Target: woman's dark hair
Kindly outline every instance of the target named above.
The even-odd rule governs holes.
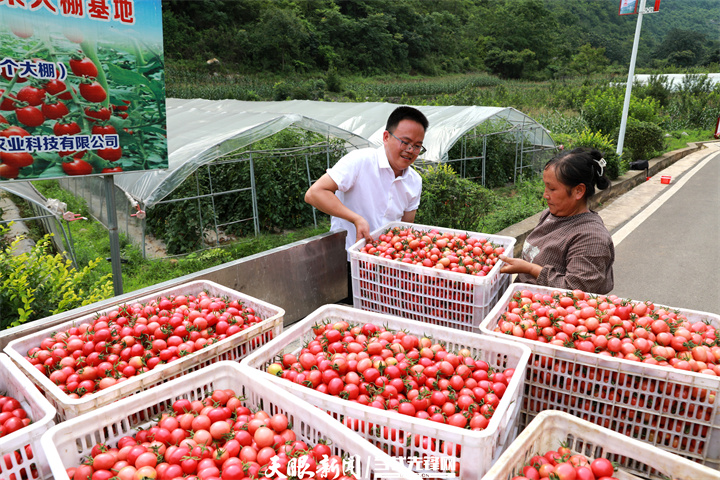
[[[601,152],[596,149],[586,148],[576,148],[568,152],[564,152],[551,159],[545,166],[545,168],[554,167],[557,179],[569,189],[581,184],[585,184],[585,193],[584,198],[587,199],[595,194],[595,187],[603,190],[610,186],[610,181],[604,172],[605,161]]]
[[[424,130],[426,131],[429,125],[429,123],[425,115],[416,108],[408,106],[400,106],[395,109],[388,118],[386,125],[386,130],[393,133],[401,121],[406,119],[414,121],[422,125]]]

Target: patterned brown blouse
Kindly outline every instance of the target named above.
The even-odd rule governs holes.
[[[605,294],[611,291],[614,285],[613,266],[615,255],[612,238],[598,213],[591,211],[567,217],[556,217],[546,210],[542,213],[538,225],[528,236],[523,247],[522,259],[542,266],[541,272],[537,279],[528,274],[518,274],[516,282],[570,289],[580,289],[589,293]]]

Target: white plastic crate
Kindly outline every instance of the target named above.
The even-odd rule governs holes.
[[[40,345],[41,340],[54,332],[63,331],[75,326],[93,321],[96,315],[87,315],[13,341],[8,344],[5,351],[41,390],[57,411],[57,420],[61,421],[72,418],[153,386],[218,361],[225,360],[239,361],[254,349],[279,335],[283,328],[284,309],[209,281],[201,280],[188,283],[151,295],[123,302],[124,304],[153,301],[163,296],[196,295],[204,290],[213,296],[224,296],[241,301],[248,307],[253,308],[262,321],[232,336],[166,364],[160,364],[151,370],[88,396],[77,399],[73,399],[62,391],[46,376],[35,368],[25,357],[30,349]]]
[[[482,480],[509,480],[515,475],[522,475],[522,469],[534,455],[542,455],[548,451],[557,450],[563,442],[575,453],[583,454],[591,461],[596,458],[606,458],[613,462],[624,464],[630,463],[636,466],[635,470],[642,470],[652,478],[681,480],[720,479],[720,472],[605,428],[563,412],[549,410],[539,414],[507,449]],[[615,474],[620,479],[639,478],[631,473],[620,470]]]
[[[493,331],[515,292],[524,290],[542,294],[567,290],[519,283],[510,287],[480,326],[482,333],[528,346],[533,352],[526,374],[520,425],[525,426],[540,412],[547,409],[561,410],[610,429],[684,456],[714,468],[720,468],[720,420],[717,404],[720,393],[720,377],[610,357],[521,338]],[[667,307],[685,315],[691,321],[707,320],[716,327],[720,327],[720,315]]]
[[[498,272],[503,262],[498,261],[486,276],[477,276],[405,263],[361,253],[366,241],[361,239],[348,250],[350,255],[354,306],[359,309],[388,314],[471,332],[479,333],[479,325],[510,283],[510,275]],[[469,238],[484,238],[504,248],[506,256],[512,257],[516,239],[511,237],[478,233],[439,227],[399,222],[392,222],[370,234],[374,239],[392,228],[409,228],[426,232],[434,229],[454,234],[467,233]]]
[[[460,478],[464,480],[479,480],[516,435],[516,423],[525,368],[530,354],[529,349],[511,341],[494,339],[484,336],[382,314],[364,311],[339,305],[327,305],[318,309],[271,342],[258,349],[243,360],[240,365],[257,369],[266,381],[272,381],[289,392],[328,412],[339,420],[351,419],[358,422],[358,433],[392,455],[411,459],[434,458],[439,462],[452,465],[453,471],[459,462],[459,477],[451,476],[442,478]],[[397,412],[378,409],[341,399],[266,373],[266,368],[284,353],[297,353],[300,349],[299,345],[315,338],[312,328],[314,324],[328,320],[332,322],[343,320],[353,324],[370,323],[393,330],[402,330],[418,336],[429,336],[445,344],[446,349],[451,352],[465,348],[469,349],[473,357],[483,360],[496,369],[515,368],[515,372],[502,399],[485,431],[473,431],[404,415]],[[428,446],[423,444],[428,438]],[[424,462],[418,469],[424,468]],[[453,446],[460,448],[454,451]]]
[[[26,376],[5,354],[0,353],[0,393],[14,398],[19,401],[21,405],[31,420],[30,424],[10,434],[0,438],[0,478],[5,479],[14,478],[19,480],[22,478],[33,479],[33,469],[37,472],[38,478],[50,478],[50,472],[49,467],[40,444],[41,437],[54,424],[55,410]],[[28,444],[32,452],[32,459],[25,448]],[[19,452],[20,459],[17,458],[16,452]]]
[[[55,480],[68,480],[66,469],[80,465],[82,458],[88,455],[94,445],[101,442],[114,446],[122,436],[134,434],[137,430],[151,426],[161,413],[171,410],[172,403],[183,398],[194,400],[202,399],[216,389],[233,389],[237,395],[243,399],[243,404],[252,410],[261,409],[270,415],[281,413],[287,415],[290,424],[298,439],[315,446],[322,439],[332,448],[332,454],[354,456],[359,462],[359,478],[380,480],[384,478],[416,480],[420,477],[317,408],[301,400],[279,393],[272,383],[262,381],[253,370],[241,367],[237,362],[222,361],[81,416],[62,423],[49,430],[42,438],[42,443]]]

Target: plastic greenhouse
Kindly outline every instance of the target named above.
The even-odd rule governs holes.
[[[213,213],[200,220],[207,244],[220,244],[223,230],[233,224],[246,223],[258,234],[258,196],[256,191],[254,165],[261,154],[303,159],[306,167],[303,176],[308,186],[348,150],[381,145],[387,117],[398,105],[389,103],[343,103],[310,101],[250,102],[231,100],[167,99],[169,169],[165,170],[126,173],[114,177],[118,229],[141,246],[145,255],[154,256],[150,238],[145,236],[147,219],[137,213],[147,211],[148,218],[153,215],[153,208],[163,204],[181,202],[206,202]],[[415,162],[420,169],[429,164],[450,163],[459,174],[477,179],[485,185],[486,140],[492,135],[502,134],[514,140],[515,160],[513,181],[526,169],[537,168],[548,152],[556,148],[546,129],[526,115],[512,108],[472,106],[417,106],[429,119],[430,125],[424,142],[428,151]],[[63,187],[85,198],[93,215],[108,226],[106,198],[103,177],[68,177],[59,181]],[[297,129],[314,133],[326,140],[308,145],[262,152],[253,148],[257,143],[287,129]],[[253,207],[244,218],[222,219],[215,214],[215,205],[224,197],[242,198]],[[248,182],[243,187],[222,189],[217,186],[224,171],[220,166],[243,162]],[[310,155],[324,157],[322,169],[312,172],[308,159]],[[474,176],[469,174],[468,165],[475,165]],[[203,175],[204,186],[201,191],[198,175]],[[474,151],[467,147],[474,141]],[[193,192],[193,182],[199,186]],[[177,194],[182,185],[183,193]]]
[[[63,251],[68,252],[70,259],[77,268],[77,265],[74,254],[73,244],[70,230],[67,226],[67,221],[62,216],[65,209],[65,205],[58,202],[50,202],[39,192],[35,188],[30,182],[7,182],[0,185],[1,188],[25,200],[32,208],[34,216],[30,218],[16,219],[4,219],[1,223],[8,223],[15,220],[37,220],[42,223],[44,231],[52,234],[52,241],[58,251]]]

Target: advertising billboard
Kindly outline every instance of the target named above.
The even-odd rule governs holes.
[[[639,0],[621,0],[619,10],[619,15],[627,15],[636,14]]]
[[[80,175],[103,175],[142,170],[164,169],[168,167],[167,149],[161,0],[0,0],[0,181],[44,179]]]
[[[619,15],[629,15],[638,13],[642,13],[646,14],[651,13],[656,13],[659,11],[661,0],[648,0],[645,2],[645,6],[641,12],[639,11],[641,3],[640,0],[621,0],[619,11]]]

